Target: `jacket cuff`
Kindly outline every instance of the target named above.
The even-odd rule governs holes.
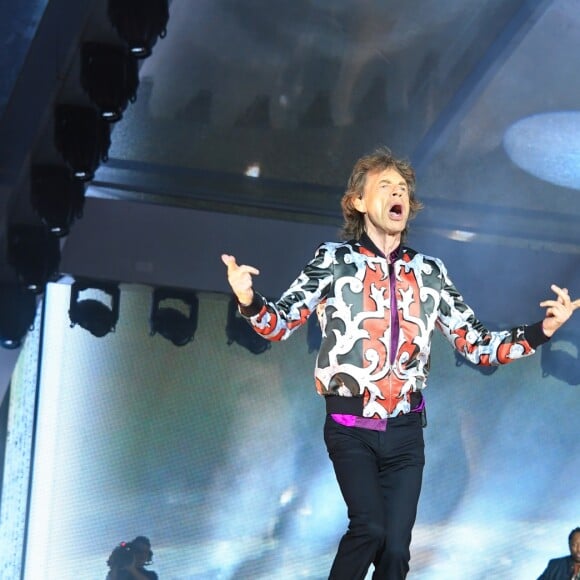
[[[534,324],[525,326],[524,329],[524,335],[526,340],[534,350],[541,345],[549,341],[551,337],[546,336],[543,331],[542,326],[542,321],[541,321]]]
[[[238,301],[238,308],[241,315],[246,318],[250,318],[258,314],[261,310],[264,305],[265,301],[263,297],[259,293],[255,292],[252,301],[249,305],[243,306]]]

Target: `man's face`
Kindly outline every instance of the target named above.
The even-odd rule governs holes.
[[[135,556],[135,565],[139,567],[144,565],[149,559],[151,547],[150,545],[144,543],[138,542],[139,543],[133,544],[134,548]]]
[[[373,238],[373,232],[379,236],[385,234],[394,235],[401,234],[407,225],[410,209],[410,204],[408,186],[405,180],[394,167],[380,171],[372,172],[367,175],[363,198],[355,200],[355,208],[363,214],[367,233]]]
[[[575,563],[580,563],[580,532],[576,532],[572,537],[570,541],[570,551],[572,558]]]

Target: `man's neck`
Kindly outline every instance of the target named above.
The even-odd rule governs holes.
[[[401,243],[401,234],[392,235],[385,233],[380,235],[375,232],[367,232],[366,233],[371,240],[384,255],[388,257]]]

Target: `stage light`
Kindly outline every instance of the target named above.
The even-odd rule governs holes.
[[[19,282],[23,287],[36,293],[42,293],[47,282],[57,273],[60,261],[60,246],[59,239],[48,231],[43,225],[13,224],[8,228],[8,237],[7,252],[8,262],[16,272]]]
[[[128,45],[130,52],[138,58],[145,58],[149,56],[158,38],[163,38],[166,34],[166,28],[169,17],[168,0],[108,0],[108,16],[111,23],[121,37]]]
[[[34,165],[31,170],[31,204],[40,219],[53,234],[59,237],[68,235],[71,226],[76,219],[81,217],[84,204],[85,186],[81,181],[74,179],[68,167],[53,165]]]
[[[81,181],[89,181],[93,179],[94,174],[100,163],[108,161],[108,151],[111,145],[110,132],[110,125],[103,119],[94,108],[63,104],[56,106],[55,113],[55,123],[54,138],[56,148],[62,156],[65,162],[71,169],[75,178]]]
[[[461,230],[452,230],[447,233],[447,237],[452,240],[462,242],[470,242],[477,238],[477,233]]]
[[[580,145],[580,112],[576,110],[551,111],[535,114],[517,121],[508,128],[503,137],[503,146],[511,161],[521,169],[535,177],[558,186],[573,189],[580,190],[580,165],[578,161],[578,152]]]
[[[71,328],[77,324],[95,336],[100,338],[115,330],[119,318],[120,292],[118,283],[111,283],[94,281],[78,278],[71,286],[69,313]]]
[[[237,302],[233,296],[228,305],[228,313],[226,329],[227,343],[229,345],[236,343],[245,348],[254,354],[260,354],[271,348],[271,342],[263,338],[252,329],[247,321],[239,314]]]
[[[250,163],[252,164],[248,165],[244,173],[246,176],[256,178],[260,177],[261,171],[260,164],[258,163]]]
[[[184,346],[193,340],[198,321],[198,308],[199,302],[195,293],[182,290],[163,288],[156,288],[153,293],[150,321],[150,332],[152,336],[158,333],[176,346]],[[185,313],[180,310],[185,309]]]
[[[129,102],[135,102],[139,83],[137,59],[123,47],[99,43],[86,42],[82,45],[81,74],[81,85],[99,110],[102,117],[109,122],[115,122],[121,119],[123,113]]]
[[[33,326],[36,310],[36,295],[30,290],[22,288],[18,283],[0,282],[0,346],[7,349],[15,349],[20,347],[29,329]]]

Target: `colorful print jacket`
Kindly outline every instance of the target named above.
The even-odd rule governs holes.
[[[390,280],[388,260],[374,245],[366,235],[359,241],[322,244],[289,289],[276,302],[268,301],[256,292],[251,305],[239,309],[261,336],[272,341],[286,340],[316,309],[322,332],[322,341],[315,366],[315,381],[318,394],[362,398],[362,416],[378,418],[390,417],[411,411],[411,395],[425,388],[429,370],[431,340],[435,327],[439,329],[455,349],[473,363],[483,365],[505,364],[534,353],[537,346],[546,341],[540,324],[516,327],[508,331],[490,332],[476,318],[451,281],[441,260],[425,255],[403,246],[391,257],[394,280]],[[391,285],[394,281],[396,300],[397,323],[391,316]],[[393,328],[398,336],[390,336]]]

